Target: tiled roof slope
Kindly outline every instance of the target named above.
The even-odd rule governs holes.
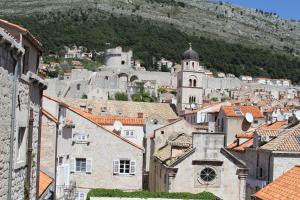
[[[99,116],[91,114],[87,112],[82,111],[79,109],[73,109],[75,110],[79,113],[80,113],[86,117],[90,119],[96,123],[100,125],[113,125],[116,120],[120,121],[123,125],[144,125],[144,119],[142,118],[131,117],[113,116]]]
[[[80,104],[84,104],[88,107],[92,107],[92,113],[98,115],[100,114],[101,108],[105,107],[107,111],[106,110],[107,115],[114,115],[118,112],[121,116],[132,117],[137,117],[137,113],[143,113],[144,118],[146,119],[150,117],[156,116],[165,120],[173,119],[177,119],[178,117],[169,104],[163,103],[155,103],[141,102],[123,101],[107,100],[109,101],[101,100],[97,100],[77,99],[64,99],[64,101],[73,107],[78,108]]]
[[[299,200],[300,198],[300,166],[297,165],[276,179],[271,183],[266,186],[253,195],[257,198],[261,200]]]
[[[40,41],[35,38],[27,29],[21,26],[7,21],[2,19],[0,19],[0,27],[9,27],[13,29],[14,30],[15,30],[24,35],[40,50],[42,49],[42,45]],[[19,41],[18,42],[20,41],[20,37],[19,36],[15,38]]]
[[[243,117],[246,113],[250,113],[252,114],[254,118],[263,118],[264,116],[263,114],[258,107],[254,106],[223,106],[222,109],[227,117],[238,117],[237,113],[233,110],[235,109],[239,109],[243,115]]]
[[[38,194],[40,198],[43,194],[52,183],[53,182],[53,178],[52,178],[43,172],[41,170],[39,173],[39,185],[38,192],[39,190]]]
[[[300,152],[300,124],[290,129],[287,129],[283,132],[276,138],[272,140],[266,144],[260,147],[262,149],[274,151],[281,151],[296,152]]]
[[[253,138],[251,138],[240,144],[236,143],[239,141],[237,140],[236,140],[231,144],[227,146],[227,149],[238,151],[245,151],[245,148],[248,148],[252,146],[254,141]]]
[[[180,134],[175,138],[167,141],[167,144],[158,150],[154,155],[156,157],[168,166],[170,166],[176,162],[178,160],[183,157],[187,154],[192,150],[192,136],[189,136],[184,134]],[[176,153],[176,155],[172,155],[172,148],[176,147],[174,148],[178,147],[179,148]]]

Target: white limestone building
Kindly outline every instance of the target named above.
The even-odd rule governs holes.
[[[202,105],[203,101],[203,83],[204,71],[203,67],[199,64],[199,57],[198,53],[193,50],[190,45],[190,49],[184,52],[182,61],[181,66],[182,68],[180,72],[178,73],[177,78],[177,113],[182,114],[187,110],[197,109],[196,108]]]

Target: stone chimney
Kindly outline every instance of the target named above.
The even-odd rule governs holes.
[[[93,109],[90,105],[88,108],[88,113],[92,114],[92,111]]]
[[[137,112],[138,118],[143,118],[143,114],[144,113],[140,112],[138,114]]]
[[[80,103],[80,110],[85,111],[86,111],[86,104],[84,103]]]

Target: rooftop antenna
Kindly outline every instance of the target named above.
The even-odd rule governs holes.
[[[249,112],[245,114],[245,118],[248,123],[252,123],[254,119],[253,115],[251,114],[253,113],[249,113]]]

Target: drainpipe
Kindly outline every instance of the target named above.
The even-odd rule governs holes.
[[[12,104],[11,123],[11,127],[10,142],[9,161],[9,171],[8,184],[8,188],[7,199],[10,200],[11,200],[12,193],[11,188],[12,190],[12,180],[13,164],[14,144],[15,128],[16,120],[15,122],[16,114],[16,103],[17,89],[18,73],[19,69],[20,61],[21,60],[17,59],[17,63],[14,70],[13,86],[12,91]]]
[[[28,128],[28,133],[27,156],[27,169],[26,178],[25,185],[26,183],[25,192],[25,200],[29,200],[30,198],[31,179],[32,163],[32,143],[33,125],[34,119],[33,115],[33,111],[31,108],[30,111],[29,121]]]
[[[39,191],[38,188],[39,188],[40,176],[39,177],[40,173],[39,174],[40,170],[40,160],[41,144],[41,138],[42,122],[42,112],[43,100],[42,102],[43,95],[43,91],[44,90],[40,89],[40,102],[39,117],[39,121],[38,134],[38,138],[37,161],[37,168],[36,181],[37,179],[36,184],[36,196],[38,200]]]

